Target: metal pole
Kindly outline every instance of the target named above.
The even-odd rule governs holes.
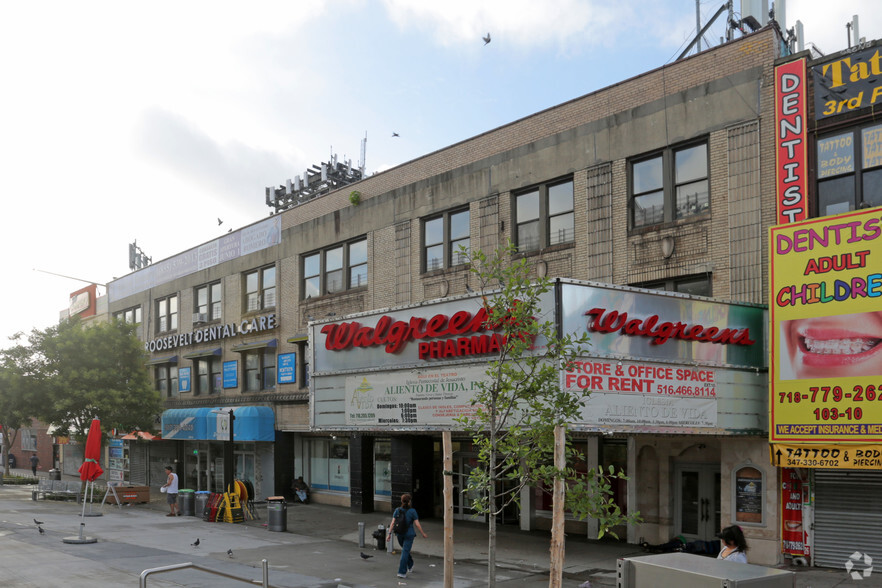
[[[365,523],[362,521],[358,521],[358,541],[360,549],[365,547]]]
[[[696,0],[695,4],[696,16],[696,31],[701,31],[700,6],[700,0]],[[696,53],[701,52],[701,39],[699,35],[696,47]]]
[[[444,588],[454,588],[454,574],[453,570],[454,562],[453,495],[453,483],[452,436],[450,431],[442,431],[443,467],[444,472],[443,481],[444,523],[444,553],[443,584]]]

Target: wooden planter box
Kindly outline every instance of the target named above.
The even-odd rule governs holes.
[[[150,501],[150,486],[116,486],[115,489],[117,495],[122,503],[146,503]],[[116,504],[116,500],[112,492],[107,495],[107,504]]]

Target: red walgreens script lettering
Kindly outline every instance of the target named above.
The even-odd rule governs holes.
[[[669,322],[659,323],[659,315],[652,315],[645,319],[628,319],[628,312],[608,311],[603,308],[595,308],[585,312],[586,316],[592,317],[587,326],[589,330],[604,333],[613,333],[618,331],[624,335],[648,337],[653,339],[652,344],[663,344],[672,338],[690,341],[708,342],[723,344],[752,345],[756,342],[749,338],[749,328],[735,329],[711,327],[707,328],[700,324],[690,325],[680,322],[673,323]]]
[[[493,330],[495,326],[487,324],[488,316],[486,310],[482,308],[474,316],[466,311],[459,311],[449,317],[443,314],[437,314],[428,319],[420,317],[411,317],[409,321],[396,320],[386,315],[380,318],[375,327],[366,327],[355,321],[326,325],[321,328],[321,332],[326,335],[325,348],[332,351],[339,351],[354,347],[367,347],[385,345],[386,353],[396,353],[403,349],[408,341],[429,337],[433,338],[480,332],[486,330]]]

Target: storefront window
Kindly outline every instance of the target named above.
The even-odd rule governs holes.
[[[332,439],[330,444],[329,467],[329,485],[331,490],[348,492],[350,479],[349,472],[348,439]]]
[[[348,439],[314,439],[310,441],[310,486],[314,489],[322,489],[343,492],[348,492],[350,487],[348,444]]]
[[[391,440],[376,440],[374,446],[374,486],[376,495],[387,496],[391,496]]]
[[[312,439],[310,442],[310,484],[313,489],[328,489],[328,440],[322,439]]]
[[[552,495],[553,487],[553,483],[549,482],[548,484],[541,487],[534,488],[534,502],[536,511],[551,511],[553,507],[553,499]],[[583,455],[576,462],[571,464],[579,474],[586,474],[588,467]],[[575,442],[577,450],[584,453],[585,447],[585,442]]]

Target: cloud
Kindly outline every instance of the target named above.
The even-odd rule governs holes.
[[[221,199],[232,205],[241,204],[244,196],[253,196],[255,200],[259,199],[264,185],[274,183],[292,168],[291,162],[278,153],[249,146],[239,141],[218,142],[201,129],[183,117],[159,108],[150,108],[142,114],[135,129],[137,149],[155,162],[175,173],[186,176],[195,184],[213,189]]]
[[[606,38],[605,30],[616,21],[623,23],[628,22],[631,9],[628,2],[615,3],[580,0],[561,0],[554,2],[537,2],[533,0],[490,0],[479,2],[472,0],[452,0],[442,3],[426,2],[422,0],[384,0],[384,4],[391,20],[403,29],[416,27],[432,35],[436,41],[443,46],[467,43],[481,47],[481,37],[489,31],[495,42],[523,48],[550,46],[564,47],[570,44],[594,44]]]

